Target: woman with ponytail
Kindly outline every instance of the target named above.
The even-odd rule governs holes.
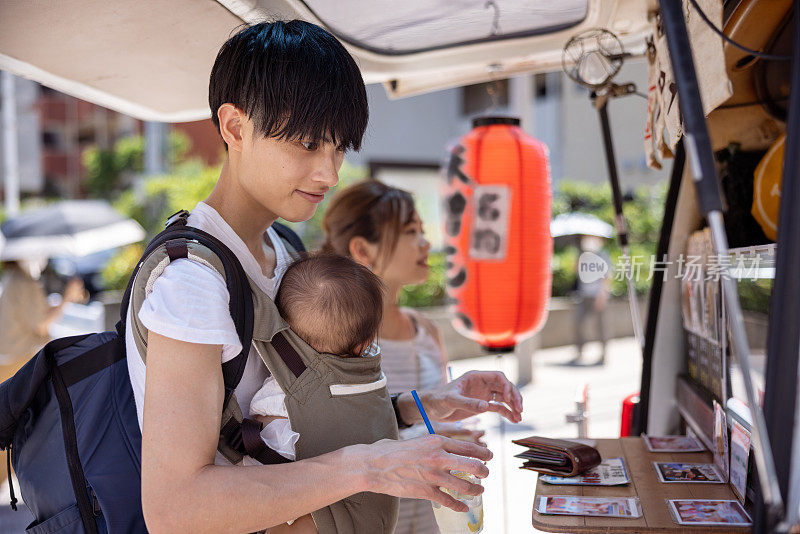
[[[428,256],[430,245],[423,233],[422,223],[410,193],[373,180],[368,180],[349,187],[337,193],[326,210],[323,222],[325,237],[323,251],[347,256],[368,267],[383,280],[386,288],[383,313],[378,342],[381,348],[383,371],[387,378],[387,387],[390,394],[436,387],[447,382],[445,352],[440,333],[432,322],[414,310],[400,307],[397,301],[403,286],[423,283],[429,275]],[[398,524],[394,534],[423,534],[439,532],[429,500],[401,499]],[[453,423],[435,424],[437,433],[480,443],[481,432],[464,429]],[[427,428],[421,423],[400,430],[400,439],[408,439],[426,434]]]

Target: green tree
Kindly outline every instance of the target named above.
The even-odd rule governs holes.
[[[638,269],[638,275],[633,281],[638,295],[649,292],[650,282],[651,259],[654,255],[663,217],[663,208],[666,195],[666,184],[654,186],[641,186],[632,191],[632,198],[623,204],[623,210],[629,230],[629,246],[632,259],[631,263]],[[599,185],[584,182],[561,181],[554,192],[553,207],[553,216],[576,211],[591,214],[614,226],[614,210],[610,186],[606,184]],[[575,285],[578,252],[577,241],[555,247],[553,263],[553,296],[567,296]],[[608,254],[614,267],[622,266],[622,252],[615,237],[606,241],[604,249]],[[611,284],[611,291],[614,296],[621,296],[627,294],[627,283],[622,277],[615,277]]]
[[[87,173],[86,187],[90,195],[95,198],[113,199],[125,188],[131,185],[132,177],[143,171],[143,165],[145,142],[142,136],[137,135],[122,138],[116,141],[111,149],[104,149],[97,146],[92,146],[84,150],[82,157],[82,161]],[[188,153],[191,148],[191,141],[185,133],[173,130],[168,137],[168,163],[171,168],[185,161]]]

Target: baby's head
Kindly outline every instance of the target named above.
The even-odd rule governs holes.
[[[346,257],[332,254],[318,254],[302,258],[291,264],[284,274],[276,296],[275,303],[281,315],[298,335],[316,351],[348,356],[359,356],[377,336],[382,317],[382,307],[384,287],[380,279],[367,268]]]

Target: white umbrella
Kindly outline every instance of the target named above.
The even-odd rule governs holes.
[[[81,256],[141,241],[145,236],[145,230],[135,221],[121,216],[107,202],[96,200],[79,200],[77,201],[63,201],[45,207],[27,211],[4,222],[0,227],[5,243],[0,252],[0,259],[4,261],[37,258],[44,258],[68,256]]]
[[[560,214],[552,220],[550,224],[550,230],[553,238],[560,237],[586,235],[607,238],[611,238],[614,234],[614,230],[611,225],[592,215],[578,212]]]

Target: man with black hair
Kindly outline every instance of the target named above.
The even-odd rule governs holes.
[[[483,488],[450,475],[451,469],[486,477],[490,452],[479,445],[433,436],[404,441],[384,439],[368,445],[352,445],[317,457],[276,465],[238,467],[216,454],[223,397],[222,365],[242,350],[228,307],[229,295],[222,276],[205,264],[176,258],[153,283],[136,317],[128,316],[126,334],[127,359],[142,432],[142,503],[149,532],[252,532],[278,525],[362,492],[428,499],[463,512],[467,507],[440,490],[440,486],[464,494],[479,494]],[[192,211],[187,223],[212,234],[233,250],[255,289],[273,298],[291,256],[271,225],[278,217],[295,222],[309,219],[330,188],[336,185],[345,150],[359,149],[368,118],[366,93],[359,69],[344,47],[324,29],[301,20],[257,24],[237,32],[221,47],[210,76],[209,99],[213,119],[228,150],[217,185],[209,197]],[[522,402],[518,391],[501,373],[471,372],[438,389],[420,392],[424,406],[433,419],[455,421],[490,409],[517,423],[521,418]],[[251,346],[243,378],[234,393],[244,413],[268,372]],[[396,398],[396,412],[400,425],[421,420],[408,393]],[[132,321],[147,331],[146,368],[131,335]]]

